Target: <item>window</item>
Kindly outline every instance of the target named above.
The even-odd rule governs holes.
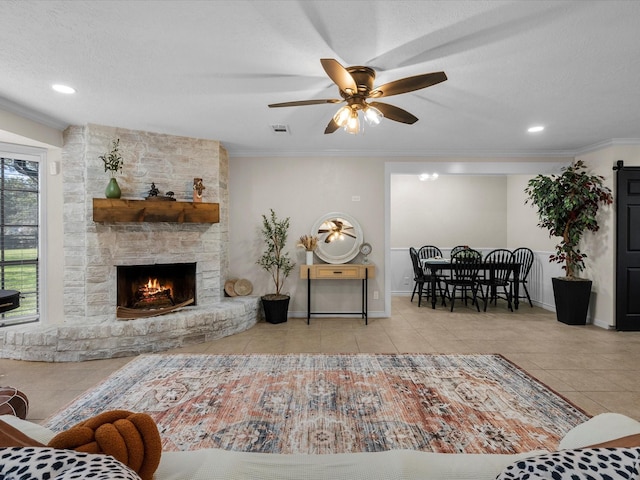
[[[36,155],[22,154],[18,151],[6,152],[0,144],[0,290],[16,290],[20,292],[20,308],[0,313],[0,327],[39,320],[40,312],[40,264],[41,260],[40,249],[41,227],[40,217],[41,171],[45,154]]]

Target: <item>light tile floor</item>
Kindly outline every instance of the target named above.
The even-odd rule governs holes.
[[[522,304],[517,312],[511,314],[502,303],[480,314],[470,307],[457,306],[453,313],[441,307],[435,310],[425,306],[419,308],[406,297],[395,297],[392,301],[392,314],[390,318],[370,318],[368,327],[360,318],[311,318],[311,325],[306,325],[306,319],[290,319],[286,323],[275,325],[262,322],[245,332],[210,342],[172,350],[166,353],[409,353],[500,353],[550,387],[591,414],[609,411],[619,412],[640,420],[640,332],[615,332],[592,326],[570,326],[557,322],[554,313]],[[14,386],[25,392],[30,400],[29,419],[39,423],[132,359],[119,358],[78,363],[49,363],[0,360],[0,385]]]

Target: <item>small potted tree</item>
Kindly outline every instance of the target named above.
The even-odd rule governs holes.
[[[265,243],[265,249],[257,264],[271,274],[275,289],[274,293],[267,294],[261,297],[266,321],[270,323],[281,323],[287,321],[288,307],[290,296],[282,293],[284,282],[294,268],[295,264],[284,250],[288,236],[289,218],[283,219],[278,219],[273,209],[270,209],[270,216],[262,215],[262,228],[261,232]]]
[[[552,279],[558,321],[573,325],[585,325],[591,289],[592,281],[578,276],[585,266],[584,260],[588,256],[579,249],[580,239],[586,231],[595,232],[599,230],[597,215],[600,206],[609,205],[613,202],[613,197],[610,189],[604,185],[602,176],[589,174],[583,161],[579,160],[563,169],[560,175],[539,175],[529,181],[525,191],[528,197],[525,203],[531,202],[538,210],[539,226],[548,229],[550,236],[561,237],[556,247],[556,252],[550,256],[549,262],[564,263],[565,277],[557,277]]]

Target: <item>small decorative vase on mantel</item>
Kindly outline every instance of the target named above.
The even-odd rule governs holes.
[[[121,190],[119,186],[115,177],[112,177],[109,182],[106,188],[105,193],[106,198],[113,199],[119,199],[121,196]]]
[[[306,264],[309,265],[313,265],[314,252],[311,250],[307,250],[306,253]]]
[[[104,170],[111,173],[111,178],[106,188],[105,193],[106,198],[115,199],[119,199],[121,196],[121,190],[114,176],[117,172],[122,171],[123,159],[119,151],[119,139],[117,139],[112,141],[112,146],[110,151],[98,157],[104,162]]]

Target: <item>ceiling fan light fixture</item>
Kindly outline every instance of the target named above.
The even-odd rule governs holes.
[[[360,122],[358,116],[358,112],[355,110],[353,110],[344,127],[345,131],[350,134],[358,134],[360,130]]]
[[[367,105],[364,110],[364,115],[365,119],[370,126],[374,126],[380,124],[381,120],[384,116],[381,111],[374,107]]]
[[[387,97],[411,92],[432,86],[447,80],[446,74],[442,71],[423,74],[399,79],[374,88],[376,73],[374,69],[366,66],[351,66],[346,68],[333,58],[324,58],[320,60],[324,71],[338,88],[342,99],[336,98],[306,100],[269,104],[269,108],[342,103],[348,103],[336,112],[325,128],[324,134],[332,134],[340,128],[351,134],[364,133],[365,124],[369,126],[374,126],[380,123],[382,116],[393,121],[411,125],[419,119],[406,110],[387,103],[373,102],[369,106],[367,99]],[[358,118],[362,113],[362,119]]]
[[[342,106],[336,113],[333,118],[336,124],[341,127],[346,127],[350,117],[351,117],[352,111],[349,106]]]
[[[345,238],[343,234],[339,232],[333,232],[327,237],[326,242],[327,243],[331,243],[334,241],[344,241],[344,237]]]

